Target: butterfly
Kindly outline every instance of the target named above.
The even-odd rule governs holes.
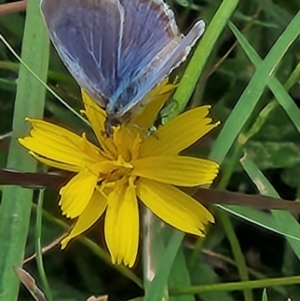
[[[128,121],[138,110],[146,104],[146,95],[186,59],[192,47],[204,32],[205,24],[202,20],[196,22],[186,36],[180,33],[176,24],[172,10],[161,0],[41,0],[41,10],[52,42],[62,60],[81,88],[107,112],[107,133],[112,126]]]

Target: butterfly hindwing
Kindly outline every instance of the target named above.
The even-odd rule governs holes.
[[[151,62],[158,52],[159,52],[173,39],[178,35],[178,29],[174,19],[173,12],[160,0],[119,0],[124,9],[125,19],[121,40],[122,41],[120,54],[121,64],[119,74],[121,80],[125,78],[129,75],[130,80],[134,80],[137,75],[145,66]]]
[[[176,68],[185,60],[194,44],[195,44],[204,32],[205,24],[203,21],[198,21],[192,28],[187,35],[173,40],[160,52],[157,55],[150,63],[150,64],[143,69],[139,77],[141,78],[145,78],[144,86],[153,86],[157,83],[161,83],[162,79],[169,75],[172,70]],[[152,88],[148,88],[149,90]]]
[[[135,110],[144,105],[149,100],[145,96],[158,84],[186,59],[192,47],[204,32],[205,24],[203,21],[198,21],[186,36],[178,35],[171,40],[169,42],[164,48],[159,51],[156,55],[140,72],[130,83],[131,87],[136,87],[135,91],[130,96],[125,94],[115,102],[110,102],[108,105],[108,112],[115,115],[120,119],[126,112],[127,117],[133,115]],[[128,103],[127,100],[129,96],[132,102]]]

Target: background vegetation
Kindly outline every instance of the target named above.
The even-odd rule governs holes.
[[[300,96],[300,41],[300,1],[252,0],[171,0],[167,3],[175,10],[177,22],[184,33],[196,19],[203,18],[208,26],[204,36],[187,62],[174,72],[181,80],[180,85],[162,114],[162,118],[172,118],[188,107],[211,103],[213,119],[222,121],[222,126],[188,151],[198,156],[207,156],[221,163],[221,173],[214,186],[220,188],[248,193],[257,193],[294,200],[300,197],[300,156],[299,151],[300,113],[298,107]],[[86,236],[75,241],[63,252],[56,244],[43,255],[24,264],[24,268],[33,276],[50,301],[85,300],[92,295],[109,295],[109,300],[127,300],[143,296],[146,290],[145,300],[159,300],[169,294],[174,301],[207,301],[262,300],[263,288],[268,287],[266,300],[300,300],[300,276],[300,229],[297,216],[289,212],[263,211],[237,206],[212,206],[217,221],[209,230],[205,241],[186,236],[182,242],[182,235],[167,227],[161,236],[154,232],[158,221],[153,222],[153,249],[140,251],[141,256],[133,270],[110,265],[101,234],[102,220]],[[18,281],[11,266],[21,264],[23,259],[40,250],[40,246],[47,246],[66,231],[70,222],[60,216],[57,191],[34,192],[25,188],[3,186],[0,214],[0,301],[33,300],[23,286],[18,297]],[[16,137],[24,136],[28,129],[23,119],[27,116],[42,117],[77,131],[84,130],[84,124],[41,85],[13,55],[4,44],[0,42],[0,166],[29,171],[42,170],[16,143]],[[0,14],[0,31],[10,44],[35,73],[53,89],[78,112],[81,107],[79,89],[64,67],[53,49],[49,52],[49,41],[40,16],[38,0],[28,0],[27,13]],[[147,281],[147,266],[141,252],[148,252],[156,263],[158,277],[152,282]],[[38,209],[43,199],[43,210]]]

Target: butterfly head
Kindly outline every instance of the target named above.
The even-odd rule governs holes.
[[[131,117],[132,116],[130,112],[126,112],[125,114],[119,117],[118,118],[115,114],[111,114],[107,113],[107,115],[104,126],[106,135],[109,137],[113,136],[114,130],[114,128],[120,126],[121,124],[125,124],[128,123]]]
[[[117,89],[116,93],[111,97],[107,103],[106,108],[107,115],[114,116],[114,118],[119,119],[123,119],[121,120],[127,119],[125,115],[136,103],[132,101],[132,100],[136,98],[138,91],[138,89],[136,85],[129,84],[124,88],[121,84],[119,89]]]

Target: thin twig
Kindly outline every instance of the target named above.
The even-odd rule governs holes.
[[[65,238],[68,234],[68,232],[65,233],[61,235],[61,236],[57,238],[48,245],[42,248],[42,252],[43,254],[45,253],[60,243],[61,240]],[[36,253],[34,253],[34,254],[29,257],[28,257],[23,261],[23,265],[29,262],[35,258],[36,257]]]
[[[27,1],[25,0],[21,1],[20,1],[9,3],[1,4],[0,7],[0,15],[6,15],[8,14],[21,12],[26,10],[26,7]]]

